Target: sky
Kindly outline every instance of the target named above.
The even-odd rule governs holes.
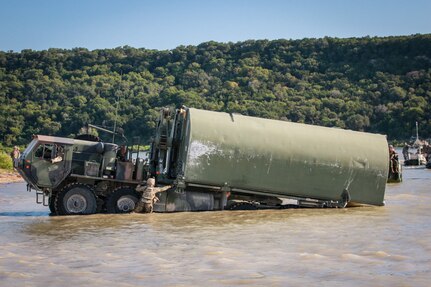
[[[336,37],[393,36],[431,33],[431,0],[199,0],[18,0],[0,0],[0,50],[18,52],[23,49],[42,50],[53,48],[69,48],[82,47],[91,50],[127,46],[159,50],[172,49],[181,45],[197,45],[206,41],[231,42],[265,39],[293,39],[329,37]]]

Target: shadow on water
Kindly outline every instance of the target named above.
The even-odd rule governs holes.
[[[0,217],[37,217],[48,216],[49,214],[49,212],[30,211],[31,212],[21,211],[16,212],[10,211],[12,212],[0,212]]]

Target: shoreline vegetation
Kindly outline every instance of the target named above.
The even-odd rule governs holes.
[[[155,124],[162,107],[179,107],[183,105],[196,108],[331,127],[386,134],[391,143],[396,139],[410,138],[415,132],[415,122],[419,123],[420,133],[427,139],[431,134],[430,107],[431,97],[431,34],[417,34],[408,36],[349,38],[330,38],[291,40],[251,40],[232,43],[205,42],[195,46],[180,46],[171,50],[152,50],[127,46],[110,49],[89,50],[85,48],[11,51],[0,52],[0,141],[5,146],[26,145],[33,134],[40,134],[73,137],[87,123],[110,129],[116,125],[121,127],[129,138],[140,138],[142,142],[148,142],[154,132]]]
[[[126,46],[109,49],[88,50],[84,48],[10,51],[0,51],[0,182],[20,180],[19,176],[13,169],[10,153],[16,144],[22,152],[35,134],[74,138],[86,124],[94,124],[111,130],[113,126],[120,127],[135,146],[150,142],[162,107],[178,107],[183,106],[323,126],[354,130],[387,135],[388,143],[398,147],[410,142],[415,133],[415,123],[419,124],[420,137],[430,142],[431,132],[431,64],[431,34],[417,34],[408,36],[349,38],[329,38],[290,40],[251,40],[232,43],[207,42],[194,46],[179,46],[175,49],[162,51]]]
[[[2,147],[0,151],[0,184],[19,182],[23,182],[24,180],[19,174],[16,170],[13,169],[13,167],[12,160],[10,156],[10,152],[12,151],[13,147]]]

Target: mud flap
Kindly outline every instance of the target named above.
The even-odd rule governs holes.
[[[43,204],[43,206],[49,206],[49,196],[47,196],[44,192],[36,191],[36,203],[39,204]]]

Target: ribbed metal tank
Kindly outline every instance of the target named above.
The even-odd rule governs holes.
[[[386,137],[382,135],[331,128],[217,112],[189,109],[187,115],[187,129],[182,145],[184,182],[189,183],[261,192],[274,195],[339,201],[344,190],[348,191],[352,202],[376,205],[383,205],[389,162],[388,147]]]

